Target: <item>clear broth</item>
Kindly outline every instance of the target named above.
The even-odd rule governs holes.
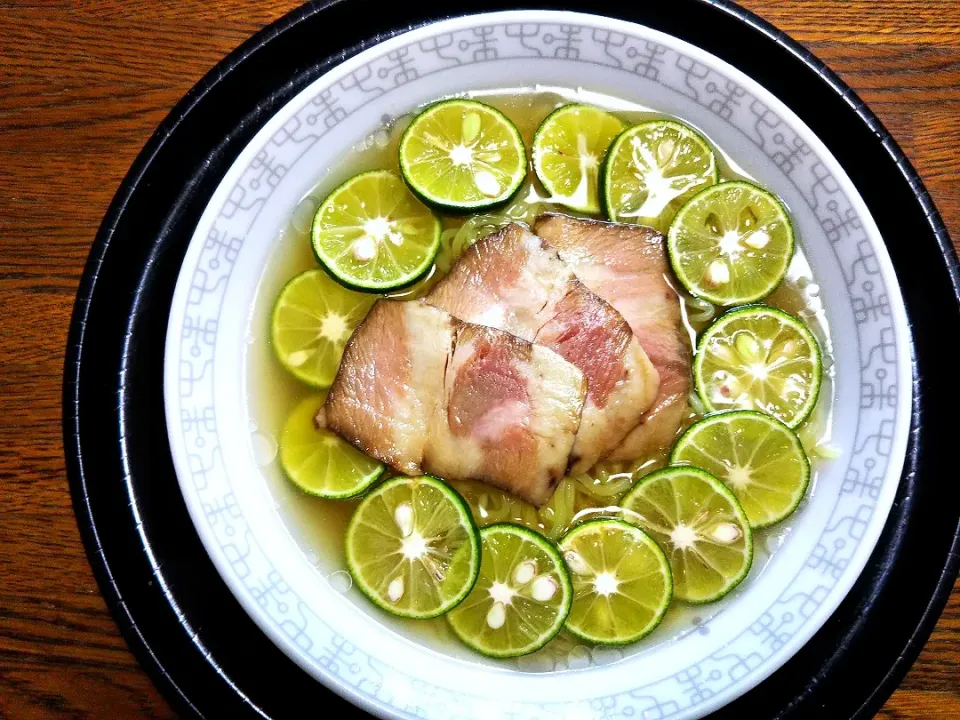
[[[358,501],[328,501],[301,494],[284,476],[276,458],[278,438],[287,415],[304,397],[317,392],[290,376],[274,358],[269,339],[269,319],[273,303],[284,284],[300,272],[318,267],[309,244],[310,221],[323,198],[336,186],[358,172],[381,167],[399,172],[396,145],[412,114],[390,121],[348,151],[340,163],[330,168],[293,211],[290,223],[280,232],[260,282],[252,320],[248,366],[252,443],[280,513],[299,547],[335,588],[344,591],[401,634],[442,652],[478,662],[490,662],[462,647],[454,638],[445,620],[410,621],[398,619],[371,606],[352,586],[342,558],[346,525]],[[550,516],[550,505],[540,511],[480,483],[453,483],[471,502],[480,524],[509,519],[554,535],[584,514],[610,511],[634,479],[666,464],[667,447],[629,465],[619,464],[574,482],[576,515],[559,519]],[[626,648],[592,648],[562,634],[540,651],[515,661],[520,669],[533,672],[553,671],[611,662],[697,631],[730,600],[713,605],[694,607],[675,602],[655,634]],[[829,442],[833,384],[831,341],[816,282],[799,240],[797,250],[784,283],[765,301],[803,318],[820,340],[825,356],[825,376],[817,408],[799,433],[809,451],[816,445]],[[470,94],[500,109],[517,125],[528,147],[539,124],[552,110],[568,102],[584,102],[605,108],[631,123],[665,116],[619,98],[563,88],[509,88]],[[751,576],[757,577],[792,530],[790,519],[772,528],[755,533],[755,558]],[[530,180],[507,211],[520,219],[531,219],[538,208],[569,212],[563,208],[536,203],[543,198],[530,173]],[[691,342],[713,317],[710,308],[689,298],[679,298]],[[751,179],[714,141],[723,179]],[[424,293],[443,275],[438,271],[400,296],[415,297]],[[459,228],[465,217],[443,217],[445,230]],[[816,492],[816,462],[808,496]],[[699,417],[693,407],[687,424]],[[526,199],[534,202],[531,208],[523,206]],[[807,498],[797,512],[802,514]]]

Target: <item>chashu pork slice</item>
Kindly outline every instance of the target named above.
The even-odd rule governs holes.
[[[568,468],[573,476],[584,472],[620,445],[625,436],[636,427],[658,394],[659,376],[622,315],[577,279],[572,270],[553,250],[523,225],[512,224],[470,246],[429,295],[426,301],[465,321],[505,330],[528,341],[550,348],[582,371],[587,380],[587,399]]]
[[[624,318],[659,373],[660,383],[657,398],[638,425],[609,456],[611,460],[633,460],[672,443],[686,415],[691,382],[692,352],[682,321],[679,297],[671,284],[664,237],[653,228],[574,218],[558,214],[545,214],[536,219],[534,231],[555,249],[585,285],[612,305]]]
[[[465,323],[424,302],[379,300],[351,337],[326,402],[317,417],[317,425],[327,427],[363,451],[409,476],[426,472],[450,479],[473,479],[489,483],[539,506],[548,500],[566,470],[586,396],[586,382],[581,372],[554,352],[497,329]]]

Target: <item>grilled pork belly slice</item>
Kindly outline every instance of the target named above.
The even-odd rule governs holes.
[[[442,310],[421,302],[379,300],[351,337],[325,404],[317,417],[317,425],[329,428],[366,453],[407,474],[432,473],[448,479],[472,479],[487,482],[539,506],[548,500],[566,470],[586,397],[586,380],[577,368],[552,351],[500,330],[463,322]]]
[[[535,221],[534,232],[552,246],[586,286],[613,306],[626,321],[659,374],[659,392],[652,406],[644,415],[641,422],[608,457],[612,460],[633,460],[673,442],[687,412],[687,401],[690,390],[692,353],[682,322],[678,295],[670,283],[670,272],[663,235],[652,228],[582,219],[556,214],[543,214]]]
[[[523,225],[512,224],[470,246],[428,296],[426,301],[465,321],[505,330],[530,342],[550,348],[579,368],[587,379],[587,399],[571,458],[570,474],[581,474],[617,447],[638,422],[656,398],[660,382],[656,371],[625,320],[617,311],[577,279],[572,270],[553,250]]]

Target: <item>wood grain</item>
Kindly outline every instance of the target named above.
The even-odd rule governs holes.
[[[169,718],[173,714],[128,651],[102,601],[83,552],[70,505],[61,445],[60,400],[63,355],[73,298],[89,247],[112,195],[136,155],[168,110],[214,63],[258,29],[296,6],[296,0],[44,0],[0,1],[0,718]],[[748,0],[744,4],[803,43],[849,82],[883,120],[921,173],[954,238],[960,239],[960,4],[954,0]],[[960,718],[960,594],[957,590],[920,658],[879,716],[887,718]]]

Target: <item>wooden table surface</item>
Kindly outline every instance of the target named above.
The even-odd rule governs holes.
[[[139,150],[168,111],[214,63],[257,30],[299,4],[297,0],[0,0],[0,718],[166,718],[174,715],[126,647],[101,599],[78,535],[68,493],[61,440],[61,377],[67,330],[77,285],[89,248],[108,203]],[[922,175],[955,240],[960,240],[960,1],[949,0],[746,0],[744,4],[799,40],[837,71],[882,119]],[[960,718],[960,586],[921,655],[880,716],[886,718]]]

